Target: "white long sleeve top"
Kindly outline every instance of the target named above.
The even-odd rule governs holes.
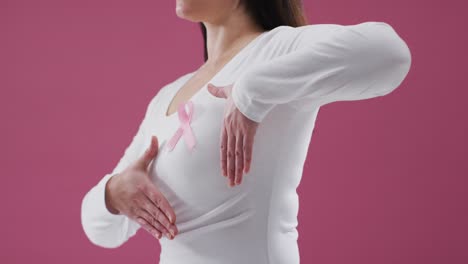
[[[179,233],[172,241],[164,237],[158,241],[161,245],[160,264],[228,264],[232,263],[273,264],[299,264],[300,256],[297,241],[298,196],[296,190],[302,177],[303,167],[319,107],[330,102],[367,99],[388,94],[399,86],[410,70],[411,56],[408,46],[388,23],[371,21],[352,25],[317,24],[298,27],[280,26],[264,32],[248,44],[207,83],[223,86],[233,83],[232,98],[236,106],[245,116],[260,123],[254,141],[251,168],[240,185],[230,188],[221,172],[219,151],[225,99],[212,96],[204,85],[190,100],[194,106],[190,126],[196,141],[195,148],[190,152],[183,136],[171,151],[165,151],[166,142],[174,135],[181,123],[177,112],[166,117],[168,106],[178,91],[195,72],[187,73],[161,88],[151,100],[139,129],[116,167],[87,192],[82,201],[81,216],[83,229],[91,242],[104,248],[116,248],[123,244],[140,229],[140,225],[126,216],[109,213],[105,205],[105,185],[110,178],[141,156],[150,143],[151,135],[156,135],[160,143],[160,151],[149,167],[151,179],[165,196],[175,211]]]

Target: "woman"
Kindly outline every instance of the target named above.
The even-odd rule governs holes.
[[[330,102],[350,100],[359,100],[386,95],[399,86],[409,71],[411,60],[409,48],[391,26],[383,22],[365,22],[353,25],[322,24],[306,25],[300,1],[284,0],[270,1],[206,0],[179,1],[176,10],[178,17],[200,23],[205,41],[205,63],[197,70],[183,75],[162,88],[151,101],[138,131],[116,167],[85,195],[82,204],[82,222],[85,233],[94,244],[112,249],[123,244],[142,227],[159,239],[161,246],[160,264],[199,263],[208,264],[215,263],[299,263],[297,223],[298,201],[296,190],[301,179],[303,167],[319,107]]]

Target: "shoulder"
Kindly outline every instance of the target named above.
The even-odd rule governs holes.
[[[360,28],[371,28],[375,27],[380,28],[382,27],[387,28],[391,28],[391,25],[385,22],[381,21],[366,21],[352,24],[334,24],[330,23],[314,24],[310,24],[297,27],[294,27],[286,25],[282,25],[275,28],[270,31],[272,35],[274,35],[278,38],[286,38],[289,36],[294,36],[303,33],[304,31],[316,33],[322,33],[324,34],[338,30]]]
[[[160,101],[175,89],[177,89],[178,85],[187,80],[191,75],[195,73],[196,72],[190,72],[183,74],[180,76],[169,82],[166,82],[162,87],[158,89],[154,96],[151,99],[148,105],[148,111],[152,111],[156,108]]]
[[[365,33],[373,31],[394,31],[391,25],[385,22],[379,21],[367,21],[353,24],[333,24],[329,23],[317,24],[311,24],[295,27],[284,25],[279,26],[273,29],[269,33],[268,44],[272,46],[272,47],[279,46],[286,48],[294,49],[296,46],[305,41],[315,41],[326,40],[331,37],[335,37],[342,32],[348,31],[361,32]]]
[[[338,47],[344,43],[351,44],[365,48],[369,45],[380,45],[384,42],[389,43],[394,43],[388,40],[395,39],[396,33],[388,23],[377,21],[366,21],[360,23],[344,25],[345,24],[312,24],[296,27],[285,25],[278,26],[268,31],[253,50],[251,58],[252,63],[268,61],[276,57],[284,55],[296,50],[306,49],[310,47]]]
[[[165,95],[167,93],[178,88],[176,87],[188,79],[195,72],[187,72],[189,73],[185,73],[173,80],[163,85],[158,91],[154,97],[155,100],[159,98],[156,97],[161,97]]]
[[[168,82],[160,88],[159,92],[165,92],[174,89],[176,89],[176,86],[190,77],[194,72],[187,72],[189,73],[185,73],[180,76],[169,82]]]

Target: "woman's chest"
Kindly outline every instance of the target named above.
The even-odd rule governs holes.
[[[205,86],[188,101],[182,114],[178,111],[169,116],[165,116],[165,110],[173,97],[174,93],[163,99],[161,103],[153,113],[152,121],[149,126],[148,134],[157,135],[160,146],[158,154],[149,169],[149,174],[152,180],[171,201],[178,201],[186,206],[192,205],[198,207],[202,211],[207,210],[236,193],[240,192],[242,188],[235,189],[228,187],[228,181],[221,173],[220,148],[221,132],[223,121],[226,99],[217,97],[211,94]],[[192,107],[187,107],[190,102]]]

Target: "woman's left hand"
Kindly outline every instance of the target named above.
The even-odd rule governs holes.
[[[250,169],[254,137],[259,123],[248,118],[240,112],[233,102],[231,96],[232,84],[222,87],[213,86],[210,82],[207,86],[209,92],[216,97],[228,99],[224,112],[224,118],[220,141],[221,149],[220,147],[221,165],[223,176],[228,178],[230,187],[240,184],[244,173],[248,173]]]

